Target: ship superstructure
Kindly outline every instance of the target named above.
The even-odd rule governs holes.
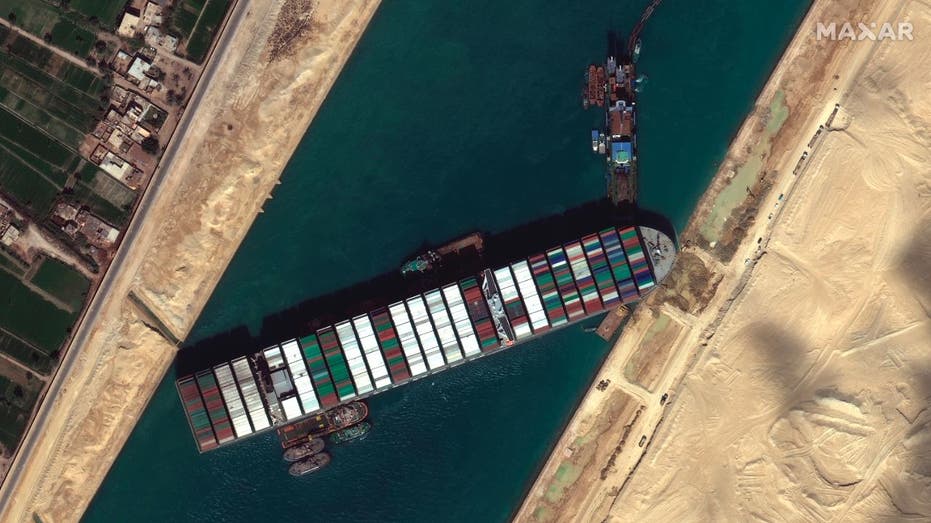
[[[270,429],[320,417],[320,413],[515,345],[553,330],[638,300],[653,289],[667,275],[676,250],[673,241],[665,234],[651,227],[610,227],[494,269],[485,269],[469,277],[393,302],[306,334],[178,379],[177,388],[201,453]]]

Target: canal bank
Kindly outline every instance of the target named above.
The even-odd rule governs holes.
[[[462,7],[399,2],[383,6],[288,168],[281,185],[234,260],[196,328],[195,339],[208,337],[245,323],[260,329],[264,317],[311,297],[394,268],[423,241],[439,242],[472,229],[498,230],[593,199],[603,193],[603,163],[591,155],[588,132],[594,122],[578,106],[579,67],[603,55],[606,30],[630,27],[644,6],[618,7],[606,18],[591,4],[554,12],[533,2],[519,2],[491,22],[483,15],[495,5]],[[260,438],[198,458],[170,381],[161,387],[86,517],[95,522],[132,512],[139,520],[198,519],[252,520],[270,516],[297,519],[503,519],[511,512],[609,347],[591,333],[567,331],[377,398],[371,403],[375,428],[363,444],[345,448],[326,472],[294,482],[281,466],[274,441]],[[650,77],[640,98],[641,204],[666,214],[681,228],[806,6],[802,5],[741,6],[718,1],[696,14],[666,3],[646,28],[640,70]],[[372,94],[377,85],[378,105],[358,103]]]

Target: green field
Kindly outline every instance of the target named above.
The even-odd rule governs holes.
[[[183,0],[176,5],[171,17],[170,25],[175,33],[186,42],[186,54],[191,60],[200,63],[204,60],[217,31],[229,8],[230,0]]]
[[[70,8],[75,10],[87,17],[96,17],[101,23],[103,27],[107,28],[118,25],[120,15],[127,0],[71,0],[70,4]]]
[[[0,145],[0,187],[5,193],[37,215],[45,215],[51,207],[59,192],[59,188],[33,170],[30,166],[14,156]]]
[[[74,154],[49,136],[32,126],[4,108],[0,108],[0,136],[28,149],[52,164],[65,168],[73,162]]]
[[[4,376],[0,376],[0,443],[10,449],[16,446],[24,431],[30,414],[37,399],[38,388],[23,387],[13,382]]]
[[[73,197],[89,207],[91,212],[112,225],[119,227],[125,225],[128,220],[131,208],[137,194],[97,168],[94,164],[87,163],[80,172],[80,180],[73,188]]]
[[[196,28],[190,38],[187,44],[187,53],[190,59],[198,63],[202,63],[225,16],[230,4],[229,0],[209,0],[201,15],[200,19]]]
[[[73,310],[77,311],[81,309],[91,282],[78,271],[70,266],[56,259],[46,258],[31,279],[31,283],[71,306]]]
[[[90,28],[79,24],[69,18],[81,19],[72,15],[63,16],[65,12],[50,3],[40,0],[0,0],[0,12],[9,21],[9,15],[13,14],[13,23],[23,29],[37,36],[42,37],[50,36],[53,45],[57,46],[81,57],[87,56],[96,40],[96,36]],[[85,0],[85,2],[100,3],[109,3],[114,0]]]
[[[193,30],[200,11],[191,9],[188,5],[188,2],[181,2],[175,9],[171,16],[171,25],[176,32],[184,39],[188,38]]]
[[[25,429],[31,407],[29,411],[10,402],[4,397],[0,399],[0,441],[7,449],[13,449],[18,443]],[[3,387],[4,392],[12,387],[16,386],[6,378],[0,375],[0,387]]]
[[[90,31],[77,25],[73,21],[62,19],[51,29],[51,43],[56,46],[64,49],[76,55],[83,57],[88,55],[96,39],[96,35]]]
[[[22,277],[28,269],[28,267],[25,263],[18,260],[11,254],[0,250],[0,269],[9,272],[15,276]]]
[[[0,331],[0,351],[41,374],[46,375],[50,373],[57,359],[35,349],[12,336]]]
[[[48,355],[57,351],[64,340],[77,317],[77,314],[63,311],[33,292],[18,279],[4,271],[0,271],[0,327],[18,337],[25,340]]]
[[[73,189],[77,203],[90,207],[94,213],[115,224],[125,223],[127,213],[121,208],[134,200],[135,194],[114,180],[96,175],[98,168],[81,160],[76,151],[86,133],[90,132],[103,115],[104,107],[101,98],[107,88],[106,79],[64,60],[50,51],[22,37],[10,37],[9,47],[0,50],[4,57],[0,62],[0,189],[30,210],[37,220],[47,215],[54,201],[64,188],[70,174],[78,170],[82,163],[86,164],[81,171],[83,181]],[[0,40],[5,35],[0,30]]]

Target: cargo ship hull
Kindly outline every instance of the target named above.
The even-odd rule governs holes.
[[[313,418],[335,406],[365,398],[480,357],[495,353],[638,300],[654,289],[668,273],[676,252],[673,239],[656,229],[641,226],[606,228],[526,257],[396,301],[249,354],[178,379],[176,385],[199,451],[204,452],[271,429]]]

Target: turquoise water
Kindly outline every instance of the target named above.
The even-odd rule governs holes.
[[[603,194],[602,161],[590,153],[589,131],[601,115],[582,111],[578,100],[584,66],[603,57],[607,30],[631,28],[646,2],[547,2],[527,0],[471,3],[388,0],[383,4],[285,172],[281,184],[246,238],[195,328],[191,342],[246,324],[256,334],[265,316],[397,267],[404,257],[426,241],[437,243],[476,229],[498,231],[598,198]],[[498,521],[510,516],[610,347],[575,326],[505,352],[377,396],[370,401],[375,428],[366,439],[335,449],[331,467],[300,480],[288,476],[273,435],[260,436],[199,456],[169,375],[162,384],[87,513],[85,521],[385,521]],[[681,229],[809,2],[800,0],[750,3],[707,0],[700,4],[669,0],[662,5],[644,32],[640,71],[650,77],[640,100],[641,203],[666,215]]]

